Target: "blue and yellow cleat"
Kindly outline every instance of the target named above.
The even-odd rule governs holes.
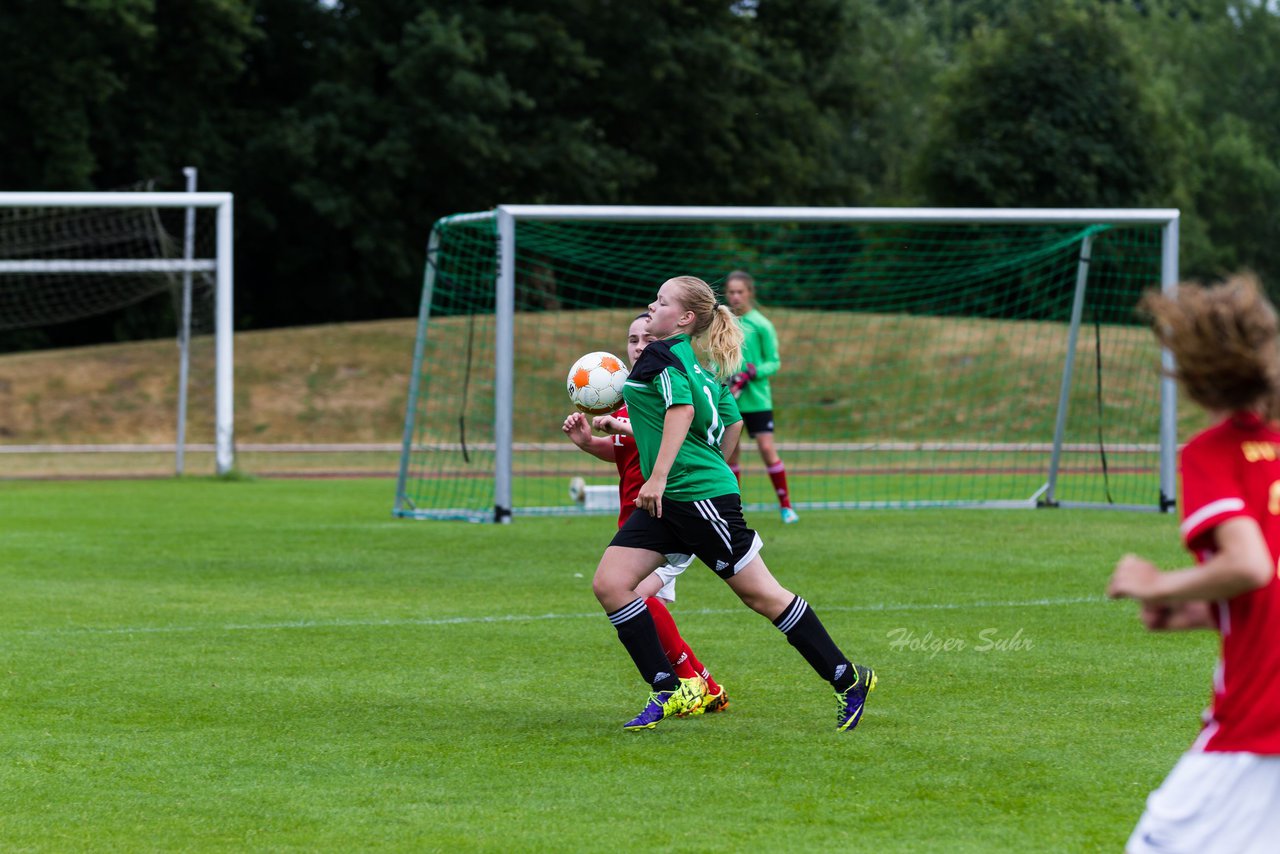
[[[630,731],[653,728],[661,721],[669,717],[693,712],[700,706],[706,691],[705,681],[698,679],[682,680],[679,688],[673,691],[654,692],[650,694],[645,707],[640,714],[624,725],[624,729]]]
[[[784,524],[793,524],[799,521],[798,515],[794,509],[790,507],[780,507],[781,519]]]
[[[876,688],[877,676],[872,668],[853,664],[857,680],[844,693],[836,692],[839,708],[837,718],[839,732],[850,731],[857,726],[861,718],[867,695]]]

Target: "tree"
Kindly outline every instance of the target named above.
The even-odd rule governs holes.
[[[1108,5],[1035,1],[1010,12],[1005,28],[979,27],[943,83],[935,117],[919,166],[923,184],[932,202],[946,205],[1078,207],[1134,207],[1163,201],[1172,185],[1170,165],[1177,144],[1144,82],[1143,67],[1127,40],[1117,14]]]
[[[1273,238],[1280,214],[1280,94],[1272,82],[1280,76],[1280,18],[1269,4],[1239,0],[1149,0],[1145,25],[1135,29],[1147,54],[1157,58],[1155,87],[1184,144],[1174,169],[1176,202],[1183,210],[1181,268],[1187,278],[1211,279],[1245,267],[1258,271],[1274,297],[1280,297],[1280,245]]]

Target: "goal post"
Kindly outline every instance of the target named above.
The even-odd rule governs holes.
[[[161,209],[210,210],[216,222],[213,252],[207,257],[141,257],[135,253],[122,258],[98,254],[112,242],[101,238],[95,248],[93,236],[84,239],[87,249],[77,245],[78,235],[62,233],[63,226],[50,226],[51,234],[20,239],[8,238],[0,228],[0,306],[9,316],[0,318],[1,328],[25,328],[101,313],[104,309],[88,299],[82,307],[66,306],[54,311],[45,307],[39,298],[40,276],[62,276],[103,281],[112,277],[203,274],[214,278],[215,400],[214,426],[215,468],[219,475],[230,472],[234,464],[233,359],[233,196],[225,192],[0,192],[0,213],[10,214],[21,209],[36,211],[120,209],[146,212]],[[113,300],[104,298],[107,309],[137,300],[133,294]]]
[[[779,332],[782,368],[772,380],[778,442],[798,508],[963,506],[1000,507],[1093,506],[1167,511],[1175,505],[1176,385],[1159,371],[1172,365],[1133,312],[1146,288],[1172,289],[1177,281],[1178,210],[1034,209],[647,207],[502,205],[495,210],[443,218],[430,234],[394,513],[406,517],[509,521],[512,514],[580,512],[565,489],[570,477],[616,483],[612,469],[581,453],[560,434],[559,425],[569,407],[561,375],[580,354],[599,349],[622,353],[627,325],[667,277],[691,272],[720,289],[727,272],[741,268],[755,276],[760,307]],[[745,506],[757,510],[777,507],[759,456],[744,435],[741,460]]]

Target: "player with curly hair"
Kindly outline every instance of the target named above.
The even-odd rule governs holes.
[[[1253,276],[1238,276],[1216,287],[1180,286],[1175,297],[1151,291],[1140,305],[1151,318],[1157,338],[1175,356],[1176,376],[1190,398],[1208,413],[1215,423],[1192,438],[1180,453],[1182,488],[1181,539],[1194,558],[1194,566],[1166,572],[1139,556],[1127,555],[1118,562],[1107,589],[1109,596],[1137,599],[1143,624],[1153,631],[1212,628],[1221,634],[1220,658],[1213,680],[1213,699],[1198,737],[1147,802],[1145,811],[1127,844],[1128,852],[1258,852],[1275,850],[1280,837],[1280,581],[1276,580],[1280,550],[1280,430],[1270,418],[1280,400],[1280,356],[1277,315]]]

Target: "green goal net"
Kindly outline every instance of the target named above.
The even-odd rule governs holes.
[[[1142,290],[1175,282],[1177,211],[876,211],[817,209],[667,209],[514,208],[442,218],[431,232],[395,510],[397,516],[504,520],[508,514],[582,512],[582,491],[569,495],[572,478],[604,491],[618,481],[613,467],[581,452],[560,433],[570,407],[563,380],[570,365],[583,353],[603,349],[624,357],[627,325],[671,275],[694,274],[721,290],[727,272],[744,269],[755,277],[757,302],[778,333],[781,367],[772,380],[776,440],[796,508],[1092,505],[1167,510],[1172,502],[1172,392],[1161,376],[1161,352],[1133,310]],[[741,462],[744,505],[750,510],[777,508],[771,483],[753,443],[744,436]]]

